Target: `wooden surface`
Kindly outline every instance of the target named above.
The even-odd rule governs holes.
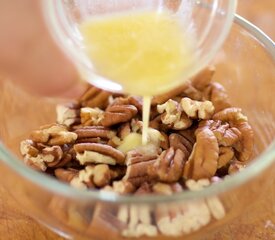
[[[273,176],[273,184],[270,184],[270,188],[252,208],[229,225],[225,226],[222,230],[212,236],[208,240],[270,240],[275,239],[275,179]],[[62,240],[62,238],[53,233],[27,216],[27,213],[20,209],[14,199],[0,186],[0,240]],[[275,0],[239,0],[239,13],[249,19],[264,30],[269,35],[275,40],[275,30],[274,26],[275,22]],[[273,167],[269,173],[268,178],[275,175],[275,168]]]

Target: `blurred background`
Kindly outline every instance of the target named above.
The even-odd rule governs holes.
[[[274,42],[275,38],[275,25],[274,27],[275,21],[275,0],[239,0],[238,7],[238,11],[237,9],[238,14],[244,17],[262,29],[265,33],[271,37]]]

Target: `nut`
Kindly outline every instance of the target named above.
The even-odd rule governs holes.
[[[107,106],[108,102],[108,99],[111,94],[112,93],[107,92],[93,86],[89,86],[86,91],[79,99],[79,103],[80,103],[82,107],[88,107],[92,108],[97,107],[103,109]]]
[[[223,123],[219,120],[213,121],[215,120],[206,120],[200,122],[199,127],[197,131],[204,127],[208,127],[211,131],[212,130],[217,139],[220,146],[223,146],[228,147],[232,146],[241,140],[241,136],[242,136],[241,132],[236,128],[234,127],[230,127],[230,125],[226,122],[227,123]]]
[[[142,104],[142,99],[141,97],[133,96],[130,96],[126,97],[118,97],[114,99],[114,101],[110,104],[106,110],[110,109],[108,108],[115,105],[131,105],[135,106],[138,110],[140,112],[142,112],[143,102]]]
[[[218,167],[219,168],[226,166],[233,158],[234,156],[234,152],[232,148],[230,147],[220,147],[219,150]]]
[[[103,118],[104,113],[105,112],[98,108],[83,107],[85,108],[81,108],[80,113],[81,121],[82,125],[87,126],[96,126],[101,125],[101,122]]]
[[[73,103],[71,104],[61,105],[57,105],[56,109],[57,117],[57,123],[65,125],[69,127],[75,124],[76,124],[80,123],[79,114],[79,105],[77,104],[73,104]]]
[[[212,102],[208,101],[202,101],[204,102],[199,101],[196,101],[185,97],[186,98],[182,98],[180,103],[182,110],[186,113],[188,117],[196,119],[210,119],[212,116],[215,110],[213,105]]]
[[[143,182],[145,183],[142,183],[140,187],[136,190],[135,194],[137,195],[141,195],[148,194],[152,193],[151,185],[148,184],[148,182]]]
[[[29,166],[36,170],[41,171],[46,171],[47,167],[41,154],[39,154],[35,157],[33,157],[29,155],[24,156],[24,163]]]
[[[156,161],[158,156],[156,155],[145,155],[141,154],[135,150],[128,152],[127,156],[126,161],[127,168],[125,176],[124,175],[123,180],[131,182],[134,186],[139,187],[143,182],[150,181],[156,177],[155,175],[149,174],[147,173],[148,169],[151,169],[150,166],[154,167],[153,166]]]
[[[86,127],[81,127],[75,130],[74,132],[75,134],[76,132],[78,141],[81,139],[95,139],[93,138],[107,139],[109,140],[116,136],[115,132],[107,128],[100,126],[84,126]]]
[[[108,107],[104,113],[103,120],[102,118],[101,124],[106,127],[108,127],[121,123],[127,122],[132,119],[136,115],[138,111],[136,107],[132,105],[113,105],[115,106]]]
[[[192,179],[190,179],[185,182],[185,183],[188,189],[192,191],[199,191],[206,187],[207,187],[211,184],[210,183],[209,179],[200,179],[196,181]]]
[[[135,187],[134,186],[131,182],[127,181],[114,181],[113,184],[112,190],[117,193],[122,194],[126,194],[133,193],[135,191]]]
[[[60,146],[54,146],[50,147],[46,147],[43,149],[42,150],[42,154],[41,154],[44,161],[45,163],[46,161],[47,165],[51,167],[54,166],[60,162],[63,156],[63,152]]]
[[[228,174],[230,174],[230,175],[241,171],[246,167],[245,163],[240,161],[234,160],[230,163],[228,170]]]
[[[77,188],[88,188],[99,187],[101,188],[109,184],[112,179],[113,176],[111,170],[110,170],[108,165],[104,164],[100,164],[96,165],[92,165],[86,166],[84,170],[79,171],[77,175],[72,178],[70,182],[71,185]]]
[[[117,217],[117,208],[110,204],[98,203],[97,203],[93,212],[93,217],[91,222],[87,230],[86,234],[91,236],[98,236],[99,233],[104,233],[104,237],[100,239],[115,239],[119,237],[120,237],[121,233],[127,226],[126,224],[121,221]]]
[[[72,158],[72,156],[66,152],[64,152],[62,148],[59,146],[51,146],[51,147],[43,145],[38,146],[38,145],[31,140],[27,139],[29,140],[22,141],[20,149],[21,153],[24,157],[24,163],[32,167],[37,170],[46,171],[47,167],[52,167],[50,168],[56,167],[63,166],[70,162]]]
[[[232,123],[229,125],[235,125],[242,122],[246,122],[248,120],[247,117],[242,114],[242,110],[240,108],[230,107],[232,108],[227,108],[221,111],[214,114],[213,119],[214,120],[222,120],[220,121],[225,122]]]
[[[236,126],[240,132],[241,132],[242,136],[240,143],[241,143],[242,150],[238,152],[237,153],[236,155],[239,161],[245,162],[249,161],[253,153],[254,143],[254,134],[252,129],[248,122],[242,122],[236,125]]]
[[[178,183],[168,184],[159,182],[155,184],[154,184],[152,188],[154,193],[166,195],[171,195],[176,192],[181,192],[182,190],[182,186]]]
[[[184,234],[188,234],[192,232],[196,231],[209,223],[211,219],[210,211],[205,201],[195,201],[187,202],[171,206],[166,207],[169,213],[162,213],[162,217],[157,216],[157,222],[160,229],[162,233],[167,235],[178,236]],[[199,191],[205,187],[210,185],[210,181],[207,179],[202,179],[198,181],[190,180],[186,181],[187,187],[192,191]]]
[[[188,86],[183,92],[182,95],[185,97],[191,98],[191,99],[199,101],[203,100],[203,93],[197,89],[192,85],[192,82],[187,82]]]
[[[234,127],[238,129],[241,134],[240,145],[241,143],[241,149],[235,149],[238,151],[237,156],[238,160],[243,162],[247,162],[250,158],[253,152],[254,142],[254,135],[253,131],[251,127],[248,123],[247,121],[247,117],[245,116],[241,113],[241,109],[231,107],[233,108],[227,108],[215,114],[213,117],[214,120],[220,120],[223,122],[228,122],[231,127]]]
[[[75,150],[77,154],[76,158],[78,159],[81,164],[92,163],[104,163],[112,165],[119,164],[124,164],[125,159],[125,155],[120,151],[110,146],[105,144],[95,143],[80,143],[74,145],[74,150]]]
[[[122,236],[127,237],[138,237],[145,236],[152,237],[157,236],[158,232],[156,226],[154,226],[152,221],[150,208],[146,205],[140,205],[138,206],[134,205],[126,206],[127,205],[120,207],[120,208],[117,215],[119,220],[127,225],[126,230],[125,228],[122,232]]]
[[[193,86],[200,91],[204,91],[203,90],[212,83],[211,82],[213,76],[215,72],[215,67],[213,66],[209,66],[200,71],[191,81],[192,85]]]
[[[169,141],[170,147],[172,147],[177,150],[178,149],[180,149],[184,154],[184,158],[187,160],[191,153],[193,148],[193,143],[191,142],[183,136],[179,134],[175,133],[173,133],[169,135]]]
[[[77,136],[75,133],[71,132],[68,131],[66,126],[64,125],[56,124],[52,124],[50,125],[46,125],[41,127],[40,130],[33,131],[30,136],[31,140],[35,142],[47,144],[52,146],[55,145],[61,145],[73,143],[77,138]]]
[[[216,82],[212,82],[214,83],[210,83],[210,84],[203,92],[205,101],[206,100],[208,100],[212,102],[215,108],[215,112],[218,112],[226,108],[230,108],[231,106],[229,102],[229,98],[227,93],[223,86],[220,84]]]
[[[28,139],[26,140],[21,141],[20,146],[20,151],[23,156],[28,155],[32,157],[36,157],[38,155],[39,151],[36,147],[34,142],[32,140]]]
[[[79,170],[74,169],[70,168],[71,169],[56,168],[58,169],[55,169],[54,173],[56,177],[60,180],[64,182],[70,183],[73,178],[77,175],[78,175]]]
[[[192,122],[187,116],[183,111],[182,113],[181,106],[177,102],[170,99],[168,101],[161,105],[157,105],[157,109],[160,114],[162,114],[161,117],[162,123],[165,124],[171,128],[176,130],[180,130],[185,129],[191,126]]]
[[[185,163],[183,176],[188,179],[191,178],[197,180],[203,178],[209,178],[213,177],[217,169],[218,164],[219,150],[218,143],[216,138],[211,130],[204,128],[196,134],[197,141],[194,146],[191,154],[187,162]]]
[[[169,137],[163,132],[160,132],[161,136],[160,142],[160,146],[163,150],[167,150],[169,148],[169,144],[171,145],[171,143],[169,143]]]
[[[185,159],[185,156],[183,152],[179,149],[175,150],[172,146],[167,150],[163,151],[156,162],[155,162],[153,166],[148,166],[148,173],[149,175],[150,173],[153,178],[156,174],[157,176],[160,181],[169,183],[178,181],[181,177],[182,176]]]
[[[221,218],[225,217],[226,213],[225,209],[222,203],[218,197],[211,197],[206,199],[206,202],[211,213],[214,218],[218,220],[223,219]]]
[[[181,235],[190,233],[196,231],[209,223],[211,218],[209,209],[204,201],[195,201],[197,202],[191,201],[193,202],[186,202],[178,204],[159,204],[156,209],[155,216],[157,225],[159,230],[163,235],[176,237]],[[158,189],[160,189],[162,193],[168,195],[172,194],[177,191],[172,190],[171,186],[165,184],[161,184],[157,183],[156,186],[158,185]],[[157,189],[154,186],[153,189]],[[180,188],[179,191],[183,191]]]

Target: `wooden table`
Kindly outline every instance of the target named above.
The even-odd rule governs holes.
[[[254,206],[232,223],[213,235],[213,236],[206,240],[270,240],[275,239],[275,178],[273,177],[273,184],[270,184],[270,189],[262,196],[260,200],[256,202]],[[11,196],[0,186],[0,240],[64,240],[33,220],[22,210]],[[239,13],[257,24],[275,40],[275,30],[274,26],[275,20],[275,4],[274,0],[239,0]],[[274,166],[266,177],[269,179],[275,175],[275,169]]]

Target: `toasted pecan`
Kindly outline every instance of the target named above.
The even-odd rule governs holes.
[[[125,154],[120,151],[110,146],[105,144],[95,143],[80,143],[74,145],[74,148],[77,153],[83,153],[84,151],[88,151],[97,152],[101,154],[109,156],[115,159],[118,164],[123,164],[125,160]]]

